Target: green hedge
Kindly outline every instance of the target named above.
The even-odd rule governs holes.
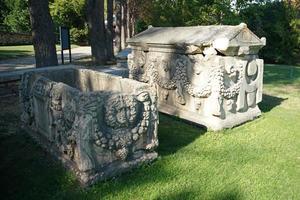
[[[32,44],[32,36],[29,34],[18,33],[0,32],[0,45],[17,45]]]

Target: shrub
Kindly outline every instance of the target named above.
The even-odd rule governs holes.
[[[71,28],[70,30],[70,34],[71,42],[75,44],[82,45],[87,45],[88,43],[88,30],[86,26],[82,29],[76,28]]]

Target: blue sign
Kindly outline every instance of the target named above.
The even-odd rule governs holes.
[[[70,49],[70,40],[69,29],[65,27],[60,27],[60,39],[61,49],[64,50]]]
[[[69,50],[69,60],[71,64],[71,50],[70,37],[70,33],[68,28],[64,27],[60,27],[60,37],[61,53],[61,60],[63,65],[64,63],[64,50]]]

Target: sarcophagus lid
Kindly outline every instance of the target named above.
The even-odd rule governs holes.
[[[180,27],[150,27],[146,30],[129,39],[128,44],[134,48],[140,47],[144,50],[148,50],[150,48],[160,48],[160,50],[165,49],[166,52],[172,50],[181,53],[192,54],[203,53],[203,51],[209,47],[213,47],[218,52],[226,56],[235,56],[257,54],[262,47],[266,45],[266,38],[260,38],[247,28],[246,24],[242,23],[236,26],[224,25],[198,26]]]

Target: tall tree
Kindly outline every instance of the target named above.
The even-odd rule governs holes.
[[[122,13],[121,34],[121,49],[124,49],[126,47],[127,33],[127,16],[128,12],[126,11],[128,11],[127,6],[127,0],[121,0],[121,7]]]
[[[104,13],[104,0],[87,0],[87,20],[88,24],[90,41],[93,61],[97,64],[105,64],[105,63],[107,59],[106,36],[105,32]]]
[[[130,20],[129,15],[130,15],[130,11],[128,7],[130,2],[128,1],[130,0],[116,0],[116,5],[115,9],[116,15],[116,47],[117,51],[120,51],[126,47],[126,41],[128,38],[130,34],[129,28],[128,25]]]
[[[107,0],[107,33],[106,37],[107,39],[107,56],[108,60],[113,60],[114,58],[113,40],[114,33],[113,22],[113,0]]]
[[[128,20],[127,25],[128,33],[128,37],[133,37],[131,36],[135,35],[135,29],[136,21],[138,17],[138,13],[139,9],[141,6],[137,6],[141,3],[145,3],[140,1],[142,0],[128,0]]]
[[[115,37],[116,41],[116,48],[117,52],[121,51],[122,47],[121,46],[121,38],[122,22],[122,6],[121,1],[123,0],[115,0],[115,5],[116,21]]]
[[[30,19],[32,30],[32,35],[35,54],[36,63],[36,67],[51,66],[58,65],[56,50],[55,44],[56,40],[54,32],[54,28],[52,19],[50,15],[49,8],[49,4],[48,0],[28,0],[28,3],[30,15]]]

